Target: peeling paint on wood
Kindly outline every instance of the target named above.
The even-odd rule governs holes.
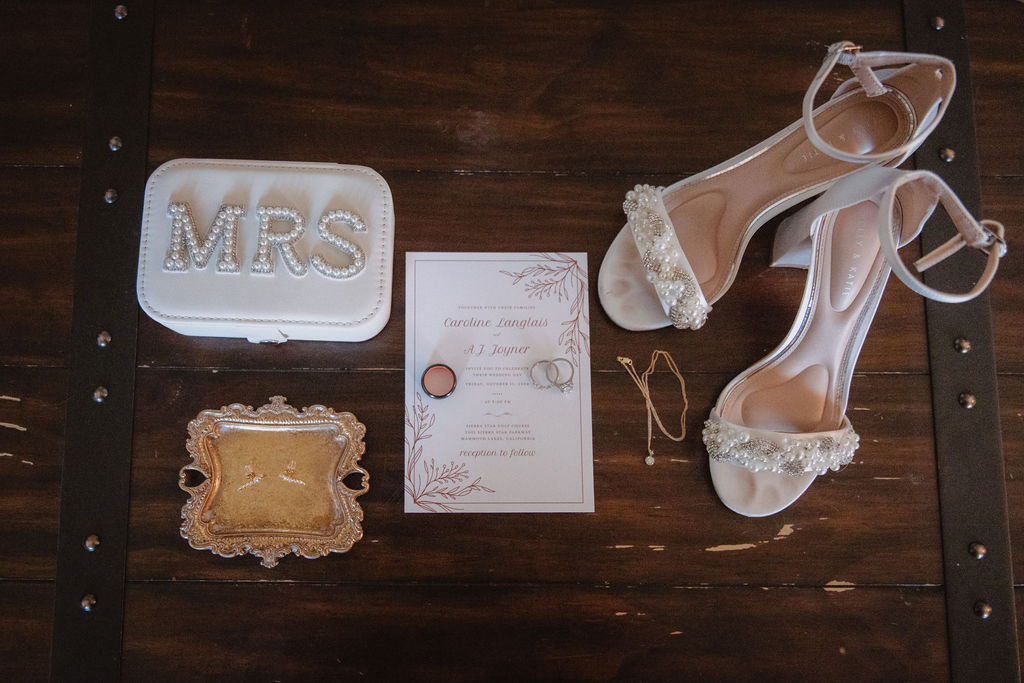
[[[757,544],[751,543],[747,543],[743,544],[733,544],[731,545],[727,544],[710,547],[703,549],[707,552],[724,552],[744,550],[756,547]]]
[[[826,584],[825,591],[830,592],[843,592],[855,590],[855,584],[847,581],[833,580]]]

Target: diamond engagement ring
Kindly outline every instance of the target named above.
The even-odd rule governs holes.
[[[565,358],[556,358],[550,362],[546,371],[546,375],[550,380],[551,368],[555,370],[555,377],[551,382],[563,393],[568,393],[573,389],[574,369],[572,362]],[[567,367],[566,376],[563,381],[563,367]]]

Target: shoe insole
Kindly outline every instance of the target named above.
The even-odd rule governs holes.
[[[754,367],[721,402],[723,420],[754,428],[797,433],[837,430],[845,413],[848,385],[861,344],[879,301],[889,269],[881,250],[877,230],[877,205],[867,201],[822,218],[822,234],[810,276],[815,278],[809,307],[801,313],[801,326],[788,345],[774,352],[766,362]]]
[[[736,270],[737,260],[752,232],[750,227],[761,224],[769,210],[794,195],[855,170],[859,165],[835,159],[815,148],[801,127],[759,154],[749,158],[721,174],[665,192],[664,203],[679,240],[701,288],[710,302],[718,298],[731,282]],[[907,123],[901,96],[891,92],[870,100],[860,92],[820,114],[818,125],[823,138],[835,146],[848,151],[861,153],[894,147],[907,139],[912,132]]]
[[[738,259],[754,231],[772,211],[859,167],[826,155],[812,145],[799,125],[759,152],[741,159],[708,177],[692,182],[683,181],[665,190],[663,198],[671,223],[708,303],[714,303],[729,287],[738,269]],[[869,99],[861,90],[840,98],[814,117],[821,136],[835,146],[850,152],[876,152],[901,145],[911,136],[919,121],[915,112],[926,112],[937,106],[936,69],[916,66],[902,69],[885,81],[892,90],[881,96]],[[616,325],[633,330],[657,329],[669,324],[665,311],[644,271],[628,226],[621,230],[607,252],[599,277],[599,295],[603,306]]]
[[[887,281],[889,268],[881,252],[877,230],[878,208],[873,202],[866,201],[823,218],[810,272],[812,293],[786,343],[745,373],[718,402],[722,419],[752,428],[799,434],[839,429],[845,413],[850,380],[859,352]],[[711,460],[711,474],[718,495],[727,507],[747,516],[765,516],[779,512],[801,496],[817,476],[814,472],[796,476],[765,471],[755,473],[739,465]]]

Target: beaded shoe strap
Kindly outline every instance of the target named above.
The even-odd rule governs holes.
[[[636,243],[648,281],[653,285],[672,324],[678,329],[698,329],[704,324],[711,307],[707,302],[699,286],[666,213],[659,193],[649,185],[638,185],[627,193],[623,208],[628,224]]]
[[[859,444],[859,437],[854,431],[848,418],[844,416],[842,424],[838,430],[803,433],[786,433],[749,428],[731,423],[721,418],[717,409],[713,409],[703,431],[703,439],[711,459],[722,462],[728,462],[742,466],[754,472],[765,471],[796,476],[812,472],[820,475],[829,470],[835,471],[850,463]]]

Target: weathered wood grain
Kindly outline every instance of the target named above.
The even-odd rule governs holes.
[[[11,681],[44,681],[48,679],[54,593],[53,583],[38,581],[14,581],[0,580],[0,611],[3,615],[3,626],[0,630],[0,679]]]
[[[425,7],[418,3],[348,4],[296,12],[291,7],[246,3],[160,3],[154,45],[150,155],[155,164],[178,156],[360,162],[386,172],[404,170],[620,173],[642,171],[687,175],[715,164],[770,136],[799,117],[800,101],[830,42],[851,37],[874,49],[902,49],[901,5],[877,0],[873,2],[797,3],[782,12],[756,2],[630,3],[499,3],[453,2]]]
[[[1024,239],[1024,177],[1009,177],[1005,178],[983,178],[982,184],[984,211],[982,216],[1002,221],[1007,229],[1008,252],[1001,261],[998,273],[990,288],[994,348],[998,373],[1024,374],[1024,308]]]
[[[1011,547],[1017,551],[1014,555],[1013,573],[1018,586],[1024,584],[1024,553],[1019,549],[1024,548],[1024,376],[1003,374],[999,378],[1000,419],[1005,463],[1007,504],[1009,520]]]
[[[1024,85],[1024,42],[1017,27],[1024,18],[1024,5],[987,1],[964,3],[969,39],[973,92],[984,217],[998,219],[1006,225],[1009,253],[1003,260],[1000,271],[990,290],[997,369],[1000,373],[1024,373],[1024,349],[1019,342],[1024,336],[1024,284],[1024,256],[1020,248],[1020,231],[1024,223],[1024,167],[1022,163],[1021,140],[1024,136],[1024,120],[1020,115]]]
[[[3,532],[10,551],[0,554],[0,581],[7,579],[53,579],[55,574],[61,464],[64,444],[63,432],[66,371],[59,369],[0,367],[0,496],[0,517],[3,521]]]
[[[817,589],[743,587],[615,588],[584,586],[394,586],[161,582],[128,584],[123,675],[132,680],[157,672],[166,677],[293,679],[328,678],[404,679],[413,671],[417,680],[829,680],[942,680],[947,674],[942,591],[932,588],[874,587],[835,592]]]
[[[0,24],[3,28],[3,45],[4,67],[0,72],[0,90],[4,95],[5,106],[0,107],[0,165],[64,165],[77,166],[79,162],[85,106],[85,77],[89,39],[87,27],[89,4],[71,0],[44,3],[12,2],[0,3]]]
[[[16,168],[0,166],[0,313],[0,364],[66,366],[69,346],[79,175],[77,169],[49,168]]]
[[[1019,585],[1015,589],[1014,593],[1016,605],[1017,627],[1018,638],[1024,631],[1024,588],[1019,587]],[[1020,663],[1023,669],[1024,667],[1024,652],[1019,652],[1020,656]],[[1020,642],[1018,639],[1018,649]]]
[[[982,176],[1024,176],[1024,157],[1021,153],[1021,141],[1024,137],[1024,120],[1021,116],[1021,107],[1024,102],[1024,43],[1019,28],[1024,21],[1024,6],[992,0],[973,1],[964,3],[969,43],[978,150]]]
[[[230,372],[139,370],[128,570],[130,579],[200,579],[425,582],[569,582],[591,584],[823,585],[835,580],[866,584],[941,584],[938,518],[927,379],[913,376],[855,378],[850,413],[863,441],[854,464],[817,482],[795,506],[769,519],[746,519],[727,510],[718,501],[710,485],[700,429],[712,403],[729,378],[718,374],[688,375],[688,438],[680,445],[657,439],[655,467],[644,466],[646,428],[643,401],[624,371],[594,373],[595,514],[550,515],[415,515],[402,513],[403,487],[402,374],[396,371],[342,372]],[[188,496],[178,488],[178,471],[186,462],[186,425],[200,410],[237,402],[260,406],[273,394],[283,394],[297,407],[318,403],[353,412],[368,428],[363,466],[371,473],[370,492],[362,497],[365,538],[347,554],[310,562],[292,557],[273,570],[262,569],[255,558],[227,559],[191,549],[178,533],[181,506]],[[679,409],[677,384],[655,381],[658,402],[666,416]]]

